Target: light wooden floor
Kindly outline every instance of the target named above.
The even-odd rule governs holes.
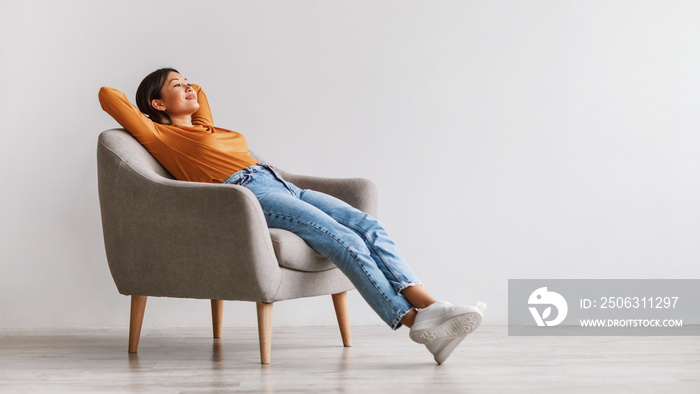
[[[516,392],[557,393],[565,392],[630,393],[635,392],[700,393],[700,337],[508,337],[506,326],[484,326],[468,337],[443,366],[437,366],[425,348],[410,341],[405,328],[395,333],[385,327],[353,326],[353,348],[343,348],[337,327],[273,327],[272,365],[260,366],[256,330],[251,328],[224,328],[222,340],[212,340],[210,328],[179,328],[143,331],[138,355],[127,354],[127,330],[64,330],[0,331],[0,393],[46,392],[67,393],[104,392],[202,393],[251,392],[277,393],[340,392],[346,393],[401,392],[507,393]]]

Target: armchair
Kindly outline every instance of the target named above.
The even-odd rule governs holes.
[[[97,151],[99,196],[106,253],[110,271],[120,294],[131,296],[129,352],[137,351],[147,296],[211,299],[214,338],[221,337],[223,300],[251,301],[257,303],[261,363],[269,364],[271,349],[272,304],[277,301],[323,295],[332,296],[344,346],[351,346],[346,297],[346,292],[354,287],[341,271],[297,236],[285,230],[268,228],[260,206],[252,191],[237,185],[177,181],[125,129],[111,129],[100,133]],[[310,188],[333,195],[366,212],[376,214],[376,188],[370,181],[363,179],[335,179],[301,176],[280,171],[285,178],[303,188]]]

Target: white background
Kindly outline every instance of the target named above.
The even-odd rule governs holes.
[[[129,299],[118,294],[108,271],[102,238],[96,182],[96,138],[102,130],[118,126],[99,106],[96,93],[103,84],[123,90],[132,101],[140,79],[158,67],[173,66],[207,91],[217,125],[244,133],[255,152],[288,171],[310,175],[371,178],[380,191],[380,218],[424,283],[439,298],[462,304],[482,299],[490,304],[486,324],[506,324],[508,278],[700,278],[700,112],[700,2],[693,1],[1,1],[0,6],[0,182],[0,328],[33,327],[126,327]],[[211,325],[208,301],[151,298],[143,327]],[[330,297],[277,303],[274,325],[335,325]],[[255,309],[253,303],[226,302],[225,326],[255,326]],[[355,291],[351,297],[351,324],[382,324]]]

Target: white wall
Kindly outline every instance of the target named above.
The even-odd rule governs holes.
[[[173,66],[206,89],[218,125],[245,133],[255,151],[289,171],[324,176],[360,176],[372,179],[380,190],[380,216],[406,257],[435,296],[461,304],[481,299],[490,303],[489,323],[506,323],[508,278],[700,278],[700,136],[698,132],[700,100],[700,3],[692,1],[198,1],[0,1],[0,11],[0,165],[0,327],[127,326],[128,298],[118,294],[109,274],[103,248],[96,182],[95,148],[98,133],[117,124],[98,107],[97,92],[102,84],[122,89],[132,99],[139,80],[156,67]],[[150,299],[144,326],[209,326],[209,302],[196,300]],[[275,312],[276,325],[335,324],[329,298],[278,303]],[[256,324],[252,303],[226,303],[226,326]],[[354,291],[351,300],[352,324],[381,324]]]

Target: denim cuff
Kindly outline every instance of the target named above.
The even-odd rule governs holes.
[[[417,282],[403,282],[399,284],[397,289],[396,290],[397,294],[401,294],[402,293],[400,292],[409,287],[420,285],[424,285],[419,281],[415,281]]]
[[[411,307],[404,310],[403,310],[397,314],[397,316],[390,326],[392,330],[397,330],[404,325],[400,323],[400,322],[406,314],[416,308]]]

